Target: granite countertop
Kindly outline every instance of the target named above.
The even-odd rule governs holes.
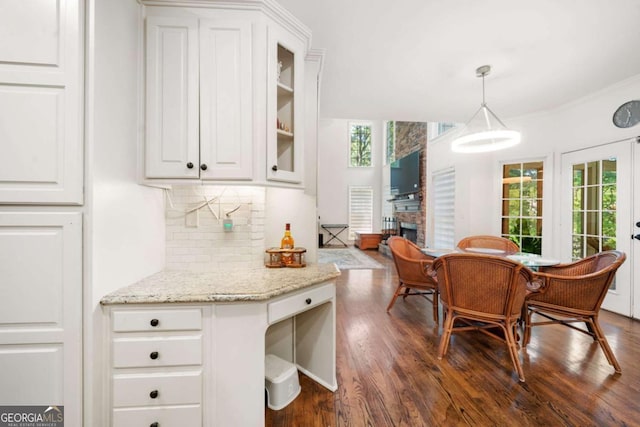
[[[224,270],[202,273],[183,271],[162,271],[145,278],[138,282],[115,291],[103,297],[100,302],[103,305],[145,303],[183,303],[261,301],[300,289],[338,277],[340,272],[334,263],[307,264],[305,268],[261,268],[242,270]]]

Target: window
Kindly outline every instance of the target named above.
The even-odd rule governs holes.
[[[602,251],[616,249],[616,234],[617,163],[616,159],[612,158],[573,165],[572,244],[572,256],[574,260],[589,256]]]
[[[455,172],[452,168],[448,170],[437,172],[432,175],[432,179],[433,217],[433,246],[436,248],[451,248],[455,247],[455,235],[454,231],[455,223]]]
[[[372,167],[371,133],[372,127],[370,124],[357,124],[353,123],[349,125],[350,139],[350,167]]]
[[[371,233],[373,228],[373,188],[370,186],[349,186],[349,240],[355,240],[355,232]]]
[[[395,145],[396,141],[395,128],[395,121],[386,121],[386,154],[385,158],[386,160],[386,164],[390,164],[397,159],[395,159]]]
[[[522,252],[541,254],[542,248],[542,217],[543,195],[543,161],[534,162],[507,164],[503,165],[502,182],[502,236],[508,238],[518,244]]]
[[[430,141],[437,138],[445,133],[451,129],[453,129],[460,124],[455,123],[443,122],[428,122],[428,140]]]

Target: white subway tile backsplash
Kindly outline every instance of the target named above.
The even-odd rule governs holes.
[[[166,270],[187,270],[203,272],[214,271],[223,267],[252,268],[262,266],[264,261],[264,225],[266,192],[264,188],[251,187],[184,185],[167,190],[166,217]],[[223,219],[227,217],[227,212],[234,223],[233,232],[224,232]],[[197,209],[197,214],[187,212]]]

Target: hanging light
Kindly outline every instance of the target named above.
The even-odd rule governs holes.
[[[484,77],[489,74],[491,68],[488,64],[475,69],[477,77],[482,77],[482,102],[481,106],[467,123],[465,124],[460,133],[452,143],[451,149],[455,152],[466,153],[474,153],[494,151],[514,146],[520,142],[521,137],[520,132],[508,129],[500,119],[490,110],[485,101]]]

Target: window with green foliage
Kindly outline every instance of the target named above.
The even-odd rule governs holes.
[[[386,124],[386,164],[390,164],[396,160],[395,157],[395,121],[387,121]]]
[[[350,141],[350,167],[372,167],[372,149],[371,144],[372,126],[369,124],[355,124],[353,123],[349,125]]]
[[[507,164],[503,165],[502,184],[502,236],[508,238],[518,244],[522,252],[537,254],[541,254],[542,248],[542,217],[543,195],[543,161],[534,162]]]
[[[617,186],[617,163],[615,158],[577,164],[573,165],[573,169],[572,240],[572,259],[579,259],[603,251],[616,249],[616,208]]]

